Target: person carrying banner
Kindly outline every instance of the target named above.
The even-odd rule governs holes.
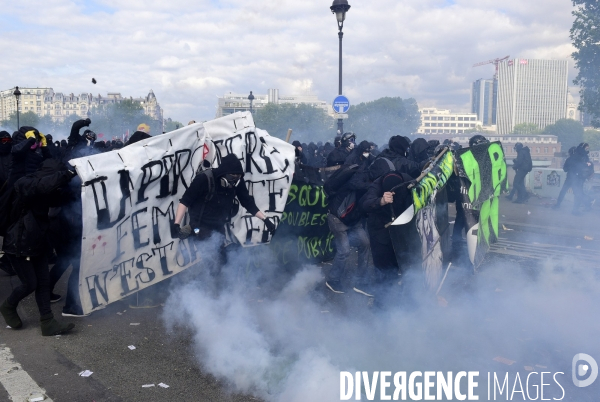
[[[266,217],[264,213],[258,209],[252,196],[250,196],[243,179],[244,174],[242,165],[235,154],[229,154],[222,159],[218,167],[197,174],[183,195],[177,208],[172,230],[182,239],[192,235],[199,241],[207,239],[215,232],[225,235],[225,225],[231,220],[235,199],[252,215],[264,221],[265,228],[271,233],[275,232],[276,227],[272,219]],[[191,233],[180,226],[187,211],[189,213]]]
[[[76,175],[74,179],[70,181],[66,191],[68,195],[68,202],[61,207],[58,218],[62,236],[56,242],[57,261],[50,272],[51,298],[53,302],[60,300],[61,296],[53,293],[54,287],[68,267],[72,265],[72,271],[68,281],[66,300],[62,312],[62,316],[73,317],[86,317],[81,306],[79,291],[79,279],[81,248],[81,241],[83,230],[81,191],[82,182]],[[67,147],[63,157],[64,165],[72,168],[68,161],[73,159],[98,153],[97,149],[88,145],[88,139],[79,133],[81,129],[90,125],[92,121],[88,118],[79,120],[73,123],[69,137]]]
[[[366,193],[359,201],[361,209],[368,215],[367,226],[373,261],[377,273],[376,284],[382,287],[382,297],[386,297],[394,284],[398,283],[402,272],[406,267],[399,266],[387,225],[394,220],[396,216],[410,206],[411,196],[406,184],[412,180],[411,176],[405,173],[390,171],[375,180],[369,187]]]
[[[74,171],[69,171],[61,162],[55,159],[46,159],[38,171],[20,178],[15,184],[15,191],[16,197],[11,212],[12,222],[7,231],[3,247],[22,284],[15,289],[0,307],[0,312],[8,325],[12,328],[17,329],[22,327],[22,322],[17,312],[17,306],[19,302],[34,291],[40,315],[42,336],[50,336],[60,334],[70,330],[74,325],[59,322],[55,320],[50,307],[50,278],[46,256],[48,247],[46,234],[49,223],[48,213],[50,207],[60,206],[64,201],[63,195],[58,189],[67,184],[75,175]]]
[[[532,161],[529,148],[525,146],[521,143],[517,142],[514,147],[514,149],[517,153],[517,158],[513,159],[513,168],[516,172],[513,182],[513,191],[506,197],[511,200],[515,193],[517,194],[517,198],[513,203],[525,203],[529,199],[529,195],[526,190],[524,181],[526,176],[532,169]]]
[[[352,279],[354,291],[369,296],[373,296],[366,291],[368,263],[370,250],[368,236],[361,221],[365,216],[358,204],[359,199],[364,195],[370,184],[368,167],[371,158],[368,152],[370,144],[365,141],[360,144],[350,161],[355,162],[351,165],[346,163],[333,175],[325,183],[324,189],[328,197],[328,225],[334,237],[336,248],[336,252],[332,266],[326,277],[325,287],[337,294],[345,293],[342,282],[342,276],[346,268],[346,262],[350,254],[351,247],[358,247],[358,264],[355,278]]]

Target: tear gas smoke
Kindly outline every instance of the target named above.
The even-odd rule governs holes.
[[[571,357],[578,351],[600,356],[597,340],[600,324],[596,318],[600,312],[600,283],[595,271],[564,261],[545,264],[537,270],[525,270],[507,261],[495,263],[474,276],[465,268],[453,266],[441,293],[451,302],[447,308],[438,307],[423,290],[423,273],[415,269],[403,278],[408,290],[401,304],[379,308],[369,308],[364,296],[342,295],[333,303],[324,296],[321,269],[315,266],[306,266],[293,273],[285,273],[267,246],[228,252],[227,263],[222,267],[223,283],[221,289],[209,272],[219,260],[214,256],[220,239],[214,236],[199,247],[206,266],[186,272],[173,284],[164,315],[167,326],[172,332],[178,325],[190,328],[198,361],[202,368],[224,382],[230,391],[252,394],[270,401],[334,401],[340,398],[340,371],[480,371],[478,394],[485,401],[487,386],[487,372],[509,373],[524,372],[524,366],[548,367],[534,371],[564,372],[561,382],[569,401]],[[517,362],[510,367],[493,360],[497,356]],[[545,397],[560,396],[560,389],[546,390]]]

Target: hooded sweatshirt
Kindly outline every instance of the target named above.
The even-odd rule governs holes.
[[[230,154],[222,159],[220,165],[212,170],[215,183],[214,193],[209,201],[205,200],[209,192],[209,187],[207,175],[202,173],[196,175],[193,181],[180,200],[183,205],[187,206],[190,217],[190,224],[192,228],[207,228],[213,230],[222,231],[225,223],[230,221],[231,217],[237,213],[234,209],[234,201],[236,197],[244,208],[253,216],[259,211],[252,196],[250,196],[243,180],[244,171],[242,165],[236,155]],[[235,188],[222,187],[219,179],[227,174],[238,174],[242,177]],[[204,204],[204,210],[201,209]]]

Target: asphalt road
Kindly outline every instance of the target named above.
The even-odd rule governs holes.
[[[31,295],[20,304],[19,312],[24,322],[24,328],[20,330],[7,329],[4,324],[0,328],[0,348],[8,347],[15,359],[53,401],[251,401],[258,400],[250,395],[230,394],[227,384],[217,380],[199,365],[192,342],[192,335],[187,328],[175,328],[169,333],[164,324],[162,307],[147,309],[132,309],[128,300],[117,302],[86,318],[71,320],[77,324],[73,333],[57,337],[42,337],[39,328],[39,316],[34,300]],[[549,259],[566,258],[597,268],[600,233],[600,211],[596,209],[579,218],[569,215],[569,205],[564,205],[562,212],[549,209],[550,200],[532,199],[527,205],[516,205],[503,200],[501,204],[500,230],[500,242],[492,248],[482,269],[504,259],[520,266],[525,270],[534,270]],[[2,300],[19,281],[16,277],[10,278],[0,272],[0,295]],[[469,286],[469,276],[463,270],[449,276],[448,286]],[[65,293],[67,274],[58,285],[58,292]],[[59,317],[63,302],[52,305],[55,315]],[[0,400],[8,400],[8,393],[0,386]],[[77,374],[86,369],[94,373],[89,377],[81,377]],[[331,307],[331,297],[322,297],[323,306]],[[158,387],[159,383],[168,384],[168,388]],[[147,384],[155,384],[154,387],[142,388]],[[129,350],[130,345],[135,346],[135,350]]]

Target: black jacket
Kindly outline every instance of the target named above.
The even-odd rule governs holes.
[[[383,176],[375,180],[368,188],[366,193],[360,200],[360,207],[368,216],[367,221],[367,225],[371,239],[381,244],[390,244],[389,231],[384,227],[387,223],[391,222],[393,218],[397,218],[411,203],[411,192],[407,188],[408,184],[412,179],[410,175],[405,173],[400,175],[402,175],[406,184],[400,187],[394,191],[394,203],[381,206],[381,199],[384,193],[382,186]]]
[[[530,153],[530,149],[526,146],[522,147],[517,153],[517,157],[513,161],[513,169],[516,171],[530,172],[532,169],[532,159]]]
[[[213,169],[213,176],[215,180],[215,192],[210,200],[206,202],[206,196],[209,190],[208,179],[206,175],[201,173],[196,176],[180,200],[183,205],[187,206],[190,217],[190,224],[193,229],[198,228],[208,228],[212,230],[221,230],[226,222],[228,222],[234,214],[235,198],[237,198],[242,206],[252,215],[255,215],[259,210],[256,205],[254,199],[249,193],[242,178],[235,188],[225,188],[220,183],[220,178],[226,174],[239,174],[243,175],[243,167],[235,154],[229,154],[221,160],[221,164],[217,168]],[[205,203],[204,210],[201,209]]]
[[[37,172],[22,177],[15,184],[16,198],[11,210],[11,214],[15,221],[8,228],[2,249],[7,253],[19,256],[36,256],[47,251],[47,239],[46,235],[49,224],[48,212],[50,207],[58,207],[62,205],[64,200],[59,189],[67,183],[72,177],[61,162],[55,159],[47,159]]]
[[[359,206],[359,200],[365,193],[370,185],[368,169],[370,162],[370,158],[361,160],[355,160],[359,166],[353,175],[346,183],[342,185],[340,189],[330,196],[328,196],[328,211],[336,216],[347,226],[352,226],[360,222],[364,215]],[[354,197],[354,205],[347,215],[343,217],[338,213],[340,207]]]
[[[386,158],[390,160],[394,165],[397,172],[401,173],[405,173],[409,175],[414,178],[419,176],[426,162],[416,162],[410,159],[405,156],[394,151],[388,148],[384,150],[379,154],[378,158]]]
[[[48,147],[42,147],[32,150],[31,148],[36,142],[35,138],[26,139],[25,134],[29,131],[35,130],[35,128],[23,126],[13,137],[13,145],[11,151],[12,158],[11,162],[11,166],[8,179],[8,184],[11,188],[18,179],[32,173],[36,172],[44,160],[52,157]]]
[[[347,150],[347,148],[341,146],[336,148],[329,153],[327,160],[327,167],[335,166],[344,164],[351,151]]]
[[[7,181],[9,174],[11,162],[11,157],[12,143],[2,144],[0,142],[0,188]],[[0,194],[4,191],[6,187],[0,190]]]

